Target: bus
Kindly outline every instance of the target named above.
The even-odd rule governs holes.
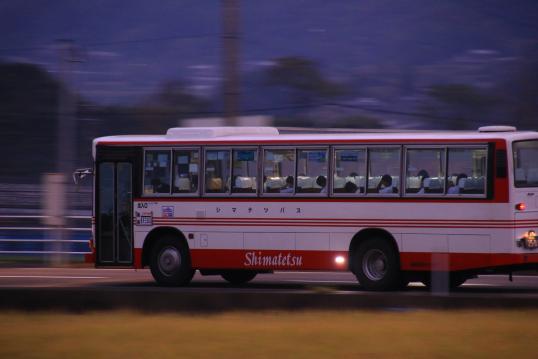
[[[257,274],[278,271],[351,271],[365,290],[391,290],[405,287],[411,280],[430,284],[433,273],[446,273],[451,287],[457,287],[468,279],[484,273],[511,273],[515,270],[538,269],[538,132],[517,130],[508,126],[487,126],[475,131],[415,131],[301,132],[281,133],[274,127],[171,128],[163,135],[129,135],[101,137],[93,141],[94,198],[91,245],[95,267],[149,267],[156,282],[164,286],[188,285],[197,269],[202,275],[219,275],[232,284],[243,284],[253,279]],[[84,170],[77,173],[82,176],[91,172]]]

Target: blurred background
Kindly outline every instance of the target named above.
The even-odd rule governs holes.
[[[3,163],[0,172],[0,216],[17,215],[18,219],[3,217],[4,227],[20,228],[20,221],[39,221],[46,225],[78,228],[85,225],[63,221],[46,223],[40,216],[43,212],[44,181],[50,181],[43,173],[71,173],[76,167],[92,167],[91,140],[98,136],[118,134],[163,134],[168,127],[208,123],[207,118],[222,118],[222,124],[365,128],[432,129],[475,129],[480,125],[502,124],[516,126],[520,129],[537,129],[538,105],[538,2],[533,0],[433,1],[343,0],[335,1],[313,0],[220,0],[188,1],[96,0],[90,1],[0,0],[0,147]],[[74,221],[83,220],[91,209],[91,180],[76,187],[63,179],[67,201],[56,210],[60,217],[71,216]],[[22,243],[13,244],[13,232],[0,232],[0,253],[22,248]],[[46,239],[46,234],[18,233],[16,238]],[[83,231],[74,239],[90,235]],[[34,242],[25,252],[33,252]],[[76,248],[64,252],[84,252]]]

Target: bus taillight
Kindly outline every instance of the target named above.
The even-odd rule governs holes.
[[[523,211],[527,208],[526,207],[525,203],[521,202],[522,203],[517,203],[515,207],[517,211]]]

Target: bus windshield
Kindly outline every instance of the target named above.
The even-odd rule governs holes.
[[[525,141],[518,141],[513,144],[514,169],[515,187],[538,187],[538,140],[529,140]]]

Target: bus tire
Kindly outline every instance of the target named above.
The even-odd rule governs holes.
[[[400,290],[407,290],[408,286],[410,282],[410,280],[402,276],[400,279],[400,280],[397,285],[397,289]]]
[[[456,289],[465,283],[468,278],[462,275],[452,275],[450,276],[449,285],[451,290]]]
[[[183,286],[188,284],[196,272],[192,269],[189,250],[185,242],[180,240],[176,237],[171,235],[165,235],[153,246],[150,259],[150,267],[152,275],[158,284],[164,286]]]
[[[256,277],[257,273],[257,272],[249,270],[229,270],[221,273],[222,278],[229,282],[229,283],[237,285],[244,284],[250,281]]]
[[[380,291],[398,289],[402,287],[402,276],[399,265],[398,253],[388,241],[381,238],[372,238],[366,240],[360,244],[353,254],[353,262],[357,279],[363,289],[375,291]]]

